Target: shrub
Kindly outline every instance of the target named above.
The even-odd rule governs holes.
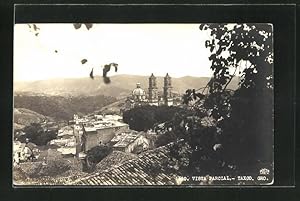
[[[45,145],[50,141],[53,139],[55,139],[57,136],[57,131],[55,130],[44,130],[40,124],[34,123],[24,128],[25,135],[21,136],[20,136],[19,140],[22,142],[25,142],[27,137],[31,143],[32,142],[35,144],[40,146]]]

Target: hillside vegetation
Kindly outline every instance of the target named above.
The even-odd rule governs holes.
[[[52,96],[44,96],[16,95],[14,98],[14,108],[25,108],[31,110],[40,114],[51,117],[57,120],[69,120],[73,118],[73,114],[78,113],[87,114],[100,109],[104,106],[114,102],[118,99],[112,97],[108,97],[103,95],[93,96],[87,96],[83,97],[83,96],[74,97]],[[15,118],[20,119],[15,114]]]
[[[21,129],[33,123],[40,123],[44,121],[44,120],[48,120],[51,121],[52,119],[52,118],[40,114],[31,110],[23,108],[14,108],[14,128],[17,129]]]

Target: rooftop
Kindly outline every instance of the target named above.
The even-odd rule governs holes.
[[[75,155],[76,153],[76,147],[61,147],[56,150],[62,153],[61,154],[65,155],[69,155],[70,154]]]
[[[73,185],[176,185],[176,181],[177,175],[172,173],[172,169],[166,167],[166,163],[168,162],[169,155],[169,150],[167,146],[164,146],[141,154],[138,158],[129,160],[116,167],[113,167],[100,172],[92,173],[78,179],[71,183]]]
[[[112,122],[104,122],[96,124],[89,125],[84,127],[86,132],[91,132],[103,129],[110,128],[120,127],[128,125],[128,124],[116,121]]]
[[[134,142],[137,138],[141,136],[141,134],[136,132],[122,132],[124,133],[120,133],[120,134],[115,136],[111,141],[114,142],[118,141],[117,142],[113,147],[127,147],[130,143]]]
[[[107,156],[96,165],[96,169],[98,172],[103,171],[104,171],[109,168],[116,167],[125,162],[126,161],[137,158],[137,155],[120,151],[113,151],[112,153]]]

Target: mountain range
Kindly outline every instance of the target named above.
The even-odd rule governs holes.
[[[141,87],[147,92],[148,84],[148,80],[149,76],[129,75],[116,75],[111,77],[111,84],[105,84],[102,79],[102,77],[95,77],[93,80],[88,77],[84,78],[78,78],[56,79],[36,81],[26,82],[14,82],[14,90],[15,94],[22,95],[30,95],[35,94],[51,96],[92,96],[101,95],[110,96],[118,98],[123,98],[128,95],[136,87],[136,83],[141,83]],[[172,83],[173,91],[177,93],[184,93],[187,89],[200,88],[206,86],[210,79],[210,77],[198,77],[187,76],[179,78],[172,78]],[[163,91],[163,77],[157,77],[157,84],[159,91]],[[237,87],[238,82],[238,78],[234,78],[228,87],[233,89]]]

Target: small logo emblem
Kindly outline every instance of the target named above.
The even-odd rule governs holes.
[[[263,168],[264,169],[260,169],[260,171],[259,171],[261,175],[269,175],[269,171],[270,173],[269,169]]]

